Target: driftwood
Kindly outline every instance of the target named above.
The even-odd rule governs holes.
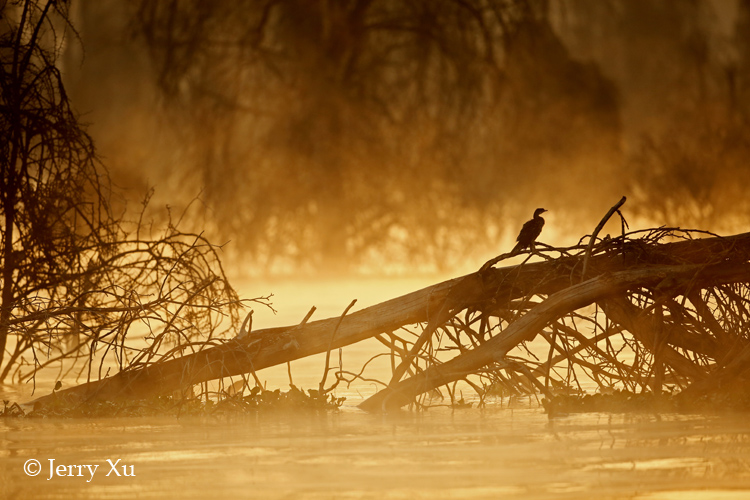
[[[517,384],[520,376],[539,389],[548,389],[554,362],[578,363],[604,384],[619,381],[657,388],[665,380],[676,380],[679,387],[697,386],[709,391],[714,377],[738,376],[743,373],[750,351],[747,332],[727,331],[737,311],[721,315],[713,292],[717,287],[750,284],[750,233],[727,237],[712,237],[659,244],[661,236],[693,237],[693,233],[658,230],[600,240],[594,245],[542,251],[545,261],[501,268],[490,268],[441,283],[344,316],[293,326],[245,332],[243,336],[183,356],[146,365],[134,365],[113,376],[60,391],[35,401],[42,405],[62,396],[74,400],[109,400],[142,398],[168,393],[214,379],[252,373],[261,369],[346,346],[384,333],[396,342],[379,337],[401,360],[388,387],[360,405],[368,410],[397,408],[416,401],[421,394],[457,380],[467,380],[470,375],[488,376],[493,383]],[[591,337],[576,330],[560,319],[594,303],[608,317]],[[544,362],[520,362],[507,356],[509,352],[540,334],[550,342],[549,359]],[[637,365],[625,363],[597,344],[625,331],[635,345]],[[453,340],[457,355],[445,362],[432,354],[433,340],[440,331]],[[395,334],[400,328],[417,324],[423,325],[422,333],[413,339]],[[735,303],[744,304],[744,287]],[[540,304],[531,304],[531,297],[543,298]],[[416,375],[401,381],[406,372]],[[585,267],[587,279],[580,281]]]
[[[705,267],[698,265],[678,266],[660,266],[652,268],[632,270],[611,274],[606,274],[552,294],[549,298],[505,329],[502,335],[497,335],[478,348],[460,355],[445,363],[435,365],[415,376],[381,391],[360,405],[362,409],[371,410],[397,408],[408,404],[421,394],[454,381],[459,380],[496,361],[502,361],[510,350],[522,342],[532,340],[547,324],[571,311],[579,309],[596,301],[617,296],[634,287],[654,286],[666,279],[678,280],[683,287],[697,279],[712,286],[738,280],[750,281],[750,265],[724,265]],[[669,363],[678,368],[681,374],[695,379],[704,375],[688,360],[668,346],[665,355]],[[653,349],[654,341],[648,338],[645,344]]]

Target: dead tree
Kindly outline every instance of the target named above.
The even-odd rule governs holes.
[[[138,219],[131,221],[115,214],[107,170],[98,160],[92,139],[78,120],[67,95],[56,61],[64,39],[61,26],[67,27],[67,36],[76,34],[68,20],[69,0],[27,0],[2,3],[0,19],[0,244],[0,381],[26,381],[42,369],[65,361],[65,367],[90,380],[105,377],[101,362],[106,360],[115,371],[127,367],[140,351],[131,349],[133,336],[149,336],[152,354],[165,351],[168,344],[182,354],[200,334],[201,345],[238,321],[241,302],[228,284],[215,248],[200,234],[185,234],[170,220],[164,232],[152,229]]]
[[[740,375],[743,370],[738,361],[747,357],[748,284],[750,277],[750,234],[692,239],[697,233],[660,229],[604,238],[589,246],[579,245],[565,249],[544,249],[540,254],[549,260],[501,268],[489,268],[399,297],[348,315],[295,326],[254,331],[240,339],[227,340],[186,356],[134,364],[112,377],[58,392],[58,396],[81,400],[141,398],[169,392],[209,380],[253,372],[268,367],[377,337],[401,360],[388,387],[360,405],[367,410],[391,409],[419,401],[429,390],[465,379],[482,394],[499,385],[515,390],[522,385],[544,392],[573,385],[577,377],[588,376],[603,387],[621,386],[635,390],[659,390],[662,386],[684,388],[700,384],[707,388],[715,376]],[[548,343],[546,360],[534,355],[522,356],[527,343],[539,335]],[[417,324],[423,328],[419,336],[404,327]],[[659,242],[667,237],[682,239],[669,243]],[[407,372],[414,376],[401,380]]]

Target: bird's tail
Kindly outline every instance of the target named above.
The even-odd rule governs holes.
[[[509,257],[514,256],[521,252],[524,248],[524,245],[520,242],[518,242],[515,246],[509,253],[508,255]]]
[[[480,268],[479,272],[482,272],[493,266],[498,262],[505,259],[512,257],[520,253],[525,247],[522,243],[518,242],[512,250],[508,253],[502,254],[488,261]]]

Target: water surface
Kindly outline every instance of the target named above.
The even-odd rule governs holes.
[[[229,418],[148,419],[134,418],[63,421],[3,419],[0,424],[0,498],[207,498],[339,498],[392,499],[425,498],[619,498],[664,499],[750,498],[750,426],[745,416],[612,415],[596,414],[570,416],[550,421],[539,408],[494,408],[453,411],[446,409],[381,416],[346,407],[340,411],[321,414],[270,413],[251,417]],[[88,471],[81,476],[48,478],[50,458],[57,464],[100,464],[92,480]],[[135,477],[106,477],[107,461],[133,467]],[[27,477],[22,468],[29,458],[38,459],[43,469],[37,477]]]
[[[137,498],[388,499],[539,499],[546,498],[593,499],[694,500],[750,498],[750,419],[745,415],[623,415],[591,414],[549,419],[533,401],[494,401],[485,409],[452,410],[445,408],[371,416],[355,406],[376,389],[368,384],[336,390],[348,399],[340,411],[321,413],[266,413],[254,416],[203,418],[117,418],[86,420],[0,419],[0,498]],[[352,298],[359,298],[359,308],[423,287],[430,283],[410,280],[396,286],[373,282],[344,285],[267,284],[277,292],[278,316],[258,310],[256,328],[291,324],[300,321],[312,304],[320,309],[315,319],[341,314]],[[316,388],[322,372],[321,358],[292,363],[296,385]],[[260,371],[259,376],[271,387],[287,387],[286,369]],[[50,476],[50,458],[55,466],[99,465],[92,477],[86,469],[66,468],[75,476]],[[21,400],[29,396],[30,386],[0,387],[2,398]],[[363,345],[346,354],[344,361],[353,367],[369,354]],[[135,477],[108,475],[108,460],[134,473]],[[40,474],[32,477],[23,472],[30,460],[39,460]],[[247,286],[242,295],[256,296],[267,292]],[[54,377],[39,377],[42,387],[54,383]]]

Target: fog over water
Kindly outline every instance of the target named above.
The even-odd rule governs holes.
[[[0,419],[0,498],[201,498],[205,497],[283,499],[361,498],[542,499],[550,498],[670,500],[736,500],[750,495],[750,427],[744,415],[617,414],[592,413],[549,418],[534,398],[489,398],[487,407],[458,410],[434,408],[424,412],[405,411],[375,416],[355,407],[376,389],[368,384],[356,384],[351,389],[342,385],[335,393],[348,399],[338,412],[317,413],[273,411],[251,416],[75,419]],[[338,315],[351,298],[361,298],[363,307],[391,293],[401,293],[419,285],[418,280],[361,280],[361,287],[352,282],[288,282],[278,287],[278,316],[258,310],[259,326],[296,323],[313,303],[322,315]],[[318,356],[291,363],[295,382],[303,387],[315,387],[321,375],[322,359]],[[95,476],[50,477],[49,459],[58,464],[100,464]],[[258,372],[270,388],[287,386],[286,367]],[[345,368],[357,365],[368,356],[367,346],[357,345],[343,351]],[[107,459],[134,466],[136,477],[107,477]],[[42,473],[34,478],[23,474],[23,464],[31,458],[41,461]],[[17,395],[15,387],[3,387],[3,394]],[[256,285],[243,283],[250,291]]]
[[[344,407],[339,413],[312,415],[269,414],[233,419],[108,419],[81,421],[0,421],[0,498],[204,498],[211,495],[226,498],[478,498],[524,498],[736,500],[750,495],[747,418],[733,416],[578,415],[550,421],[540,411],[519,406],[514,409],[446,410],[377,416]],[[101,464],[94,476],[49,478],[49,458],[57,464]],[[107,477],[107,459],[134,466],[135,477]],[[21,470],[28,457],[35,457],[43,463],[42,474],[30,479]]]
[[[53,41],[67,94],[115,185],[112,212],[143,223],[135,233],[148,243],[159,238],[161,227],[184,229],[205,253],[190,253],[178,244],[164,252],[141,250],[163,265],[125,270],[137,285],[118,296],[119,281],[92,282],[87,273],[107,259],[80,260],[62,272],[71,283],[52,280],[50,295],[0,309],[19,314],[0,364],[10,374],[0,389],[4,407],[83,383],[89,374],[45,367],[31,383],[18,378],[69,347],[100,374],[112,375],[137,356],[140,348],[171,328],[159,356],[183,340],[183,353],[208,334],[234,339],[247,312],[236,300],[266,297],[275,310],[253,301],[252,332],[299,324],[314,305],[311,321],[336,318],[474,271],[489,259],[514,247],[519,230],[539,206],[548,210],[538,243],[569,247],[591,232],[609,207],[626,194],[622,213],[633,229],[659,226],[692,227],[727,235],[750,231],[750,2],[746,0],[194,0],[166,1],[74,0]],[[346,399],[339,411],[274,411],[194,417],[0,418],[0,498],[148,498],[379,499],[446,498],[696,500],[750,498],[750,426],[746,414],[643,412],[547,415],[537,396],[490,395],[483,402],[464,380],[453,386],[455,406],[447,389],[429,394],[434,407],[370,414],[357,407],[389,382],[397,361],[382,340],[391,332],[384,328],[381,336],[331,351],[331,365],[355,374],[377,353],[361,380],[338,385],[332,394]],[[491,297],[449,326],[481,329],[481,346],[550,295],[544,293],[508,299],[507,310]],[[266,389],[318,389],[327,355],[319,354],[255,372]],[[585,335],[605,332],[579,307],[507,357],[522,351],[539,366],[553,357],[557,326],[579,322]],[[17,238],[3,250],[4,284],[25,271],[28,288],[61,250],[42,237],[42,258],[29,264]],[[704,297],[723,326],[747,340],[745,309],[719,316],[720,293]],[[675,285],[664,278],[638,306],[669,321],[680,316],[653,298]],[[72,313],[52,326],[41,304],[56,292]],[[212,294],[189,310],[162,290],[191,294],[205,286]],[[440,313],[424,298],[429,317],[401,336],[412,343]],[[648,354],[638,375],[662,383],[654,354]],[[125,313],[98,330],[96,305]],[[237,380],[208,383],[212,403]],[[615,215],[598,236],[619,235],[624,225]],[[621,355],[624,336],[594,341]],[[0,0],[4,19],[21,19],[19,7]],[[743,282],[728,304],[749,304]],[[577,389],[597,391],[591,377],[575,381]],[[116,460],[133,475],[106,474]],[[168,259],[187,254],[188,272]],[[698,355],[689,360],[701,369],[710,364]],[[624,332],[608,315],[600,324]],[[501,265],[520,264],[525,256],[513,256]],[[169,305],[148,310],[157,297]],[[443,361],[460,347],[434,355]],[[45,200],[48,193],[33,191],[31,199]],[[58,234],[52,221],[42,234]],[[694,295],[689,310],[700,317]],[[716,368],[721,358],[704,356]],[[548,371],[544,389],[554,389]],[[114,302],[91,302],[100,295]]]

